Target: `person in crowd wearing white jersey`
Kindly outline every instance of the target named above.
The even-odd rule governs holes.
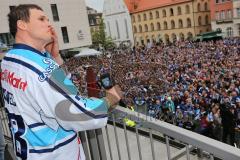
[[[99,99],[82,97],[74,85],[61,68],[63,61],[59,53],[58,39],[55,31],[44,12],[39,6],[32,4],[23,4],[15,7],[8,15],[10,31],[15,38],[15,43],[10,51],[7,52],[1,63],[1,80],[3,91],[3,97],[9,120],[15,150],[17,158],[21,160],[64,160],[68,159],[75,160],[85,159],[81,143],[76,132],[104,127],[107,122],[107,114],[109,109],[113,109],[115,105],[121,99],[122,95],[120,88],[116,86],[106,91],[106,97]]]

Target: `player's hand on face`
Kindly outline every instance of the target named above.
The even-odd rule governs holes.
[[[52,36],[51,34],[52,41],[45,46],[46,51],[48,52],[55,58],[59,56],[59,47],[57,34],[54,28],[53,29],[52,25],[50,29],[51,31]]]

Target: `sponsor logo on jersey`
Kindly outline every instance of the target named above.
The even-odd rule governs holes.
[[[13,94],[6,90],[7,89],[2,88],[3,92],[3,97],[5,101],[9,104],[13,106],[16,106],[16,102],[15,102]]]
[[[45,81],[47,77],[51,74],[54,69],[58,68],[58,64],[57,66],[50,58],[45,58],[44,60],[43,58],[43,63],[48,64],[48,67],[44,70],[46,71],[42,72],[41,76],[40,74],[38,78],[40,82],[41,82]]]
[[[28,84],[27,81],[25,81],[21,78],[15,76],[15,72],[11,72],[6,69],[2,72],[1,72],[0,76],[2,81],[6,81],[9,85],[15,88],[20,89],[23,91],[25,91],[27,87]]]

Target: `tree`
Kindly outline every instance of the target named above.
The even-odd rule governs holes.
[[[102,18],[99,25],[99,30],[97,31],[92,32],[92,39],[93,47],[96,48],[103,47],[104,49],[108,49],[116,47],[115,46],[115,45],[111,37],[107,37],[104,29],[105,27],[103,20]]]

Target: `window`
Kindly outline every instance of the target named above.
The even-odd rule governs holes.
[[[149,14],[150,19],[153,19],[153,15],[151,11]]]
[[[135,22],[135,16],[133,14],[132,19],[132,21]]]
[[[151,31],[154,31],[154,25],[155,24],[151,23]]]
[[[146,42],[149,43],[150,43],[150,40],[148,36],[146,36]]]
[[[192,40],[193,36],[194,35],[190,32],[188,32],[187,37],[188,40]]]
[[[137,33],[137,27],[136,26],[132,27],[134,28],[134,33]]]
[[[158,31],[161,30],[161,26],[159,22],[157,24],[157,29]]]
[[[143,26],[139,25],[139,30],[140,34],[142,31],[142,27]]]
[[[233,11],[229,10],[227,12],[227,19],[232,19],[232,12]]]
[[[180,5],[178,8],[178,15],[181,15],[182,13]]]
[[[215,12],[215,19],[217,20],[221,19],[220,18],[219,12]]]
[[[170,16],[174,16],[174,13],[173,8],[170,8]]]
[[[134,41],[137,46],[139,43],[137,40],[137,37],[134,37]]]
[[[141,15],[138,15],[138,22],[142,21],[141,20]]]
[[[155,43],[156,42],[155,37],[155,35],[152,35],[152,42]]]
[[[172,36],[172,41],[175,42],[176,42],[177,38],[176,34],[174,33],[172,33],[171,38]]]
[[[141,36],[140,38],[140,41],[143,46],[144,44],[144,40]]]
[[[4,44],[13,44],[14,42],[14,40],[11,34],[9,33],[1,33],[0,36],[0,42],[2,42]]]
[[[147,17],[145,13],[143,16],[144,17],[144,21],[148,20],[147,19]]]
[[[205,24],[208,25],[209,23],[209,18],[207,14],[205,17]]]
[[[216,0],[216,3],[219,3],[220,0]]]
[[[55,4],[51,4],[51,8],[53,17],[53,21],[59,21],[58,10],[57,9],[57,5]]]
[[[166,18],[166,12],[165,8],[162,12],[164,18],[165,16]]]
[[[237,8],[237,17],[240,17],[240,8]]]
[[[62,35],[64,44],[65,43],[69,43],[69,39],[68,34],[67,27],[61,27]]]
[[[172,19],[171,24],[171,29],[174,29],[175,27],[175,23]]]
[[[183,28],[183,23],[182,19],[179,19],[179,28]]]
[[[201,11],[201,6],[199,2],[197,6],[197,11]]]
[[[184,35],[185,34],[181,33],[179,35],[181,41],[184,41]]]
[[[160,33],[157,37],[157,42],[161,42],[161,40],[162,42],[161,35]]]
[[[200,15],[198,18],[198,23],[200,27],[202,24],[202,17]]]
[[[159,18],[159,11],[156,11],[156,18]]]
[[[94,19],[90,19],[90,25],[96,25],[96,21],[95,23]]]
[[[167,34],[164,35],[165,39],[165,42],[168,43],[169,43],[169,35]]]
[[[167,30],[168,28],[167,22],[165,20],[164,22],[164,29]]]
[[[204,7],[205,11],[208,11],[208,4],[209,3],[205,2]]]
[[[115,23],[116,23],[117,34],[117,38],[120,39],[120,35],[118,22],[116,19]]]
[[[225,11],[221,11],[220,18],[221,20],[225,19]]]
[[[148,32],[148,27],[146,23],[144,27],[145,28],[145,32]]]
[[[127,40],[129,38],[129,34],[127,22],[127,19],[124,19],[125,24],[126,36]]]
[[[227,30],[227,35],[228,37],[232,37],[233,35],[233,31],[232,27],[229,27],[225,30]]]
[[[187,18],[187,26],[188,28],[191,27],[191,22],[190,18]]]
[[[186,5],[186,14],[189,14],[190,13],[190,9],[189,5]]]

